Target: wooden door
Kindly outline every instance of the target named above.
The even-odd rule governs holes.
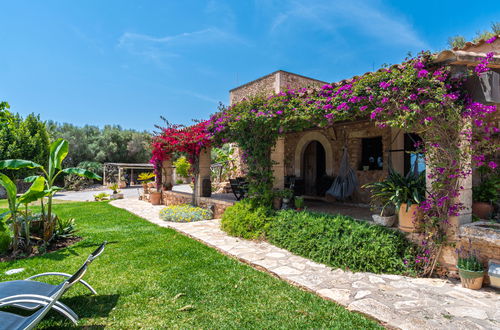
[[[316,195],[317,176],[317,148],[318,142],[313,141],[306,147],[303,158],[304,158],[303,163],[303,171],[305,194],[311,196]]]

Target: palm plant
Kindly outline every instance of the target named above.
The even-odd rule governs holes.
[[[44,193],[42,197],[42,211],[44,222],[43,238],[46,243],[52,238],[54,231],[56,218],[52,212],[52,200],[56,192],[63,189],[55,185],[56,179],[62,174],[73,174],[92,179],[101,180],[100,176],[90,171],[80,168],[75,167],[62,169],[62,162],[67,156],[69,148],[68,142],[63,139],[58,139],[50,144],[49,162],[46,169],[41,165],[31,161],[19,159],[0,160],[0,170],[5,169],[13,170],[26,169],[35,169],[40,171],[42,175],[37,175],[26,178],[25,181],[34,183],[38,182],[42,182],[44,186]],[[47,207],[46,214],[43,204],[43,197],[47,197]]]

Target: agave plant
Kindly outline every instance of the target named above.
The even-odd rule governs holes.
[[[48,167],[46,169],[41,165],[31,161],[18,159],[0,160],[0,170],[5,169],[13,170],[24,169],[35,169],[40,171],[42,175],[37,175],[26,178],[25,181],[30,182],[42,182],[44,186],[44,193],[42,197],[43,204],[43,197],[47,197],[47,207],[46,214],[42,205],[42,209],[44,220],[44,231],[43,238],[46,243],[52,238],[54,231],[56,218],[52,212],[52,199],[56,192],[63,189],[55,185],[56,179],[62,174],[73,174],[92,179],[101,180],[100,176],[90,171],[80,168],[62,168],[62,161],[66,158],[69,149],[68,142],[63,139],[58,139],[51,143],[50,148]]]

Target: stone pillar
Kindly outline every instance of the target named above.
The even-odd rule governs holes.
[[[173,181],[174,179],[173,172],[174,168],[172,164],[172,160],[169,159],[162,162],[162,187],[168,189],[166,190],[171,190],[171,189],[175,182]]]
[[[394,170],[401,174],[405,174],[404,171],[404,133],[401,129],[395,128],[391,128],[391,144],[390,149],[391,151],[389,157],[391,157],[391,162]]]
[[[121,183],[122,181],[121,182],[122,174],[122,168],[120,167],[118,167],[118,173],[117,184],[121,189],[122,187]]]
[[[201,151],[199,158],[199,170],[198,179],[196,183],[198,188],[196,190],[197,196],[194,197],[211,197],[211,189],[210,185],[211,171],[210,167],[211,165],[211,148],[206,148]]]
[[[271,151],[271,159],[274,163],[273,168],[273,174],[274,178],[273,183],[273,188],[278,189],[284,189],[285,181],[285,165],[284,161],[285,153],[285,141],[284,137],[280,137],[282,138],[278,138],[274,147]]]

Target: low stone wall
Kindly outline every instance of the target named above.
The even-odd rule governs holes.
[[[234,202],[221,200],[205,197],[199,197],[199,206],[205,208],[213,208],[214,216],[215,219],[221,218],[225,210],[230,206],[234,205]],[[173,191],[163,191],[162,196],[162,203],[165,205],[174,205],[187,204],[191,203],[192,199],[192,195],[188,193],[185,193]]]

